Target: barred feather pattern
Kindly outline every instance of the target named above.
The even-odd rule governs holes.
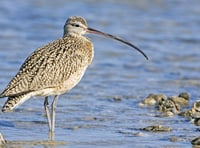
[[[52,42],[34,51],[25,61],[15,76],[10,82],[7,87],[0,95],[0,97],[9,97],[3,108],[8,109],[8,110],[13,108],[14,104],[19,104],[16,102],[20,102],[20,98],[23,99],[25,95],[35,92],[32,96],[38,95],[39,96],[57,95],[62,94],[66,92],[75,86],[80,80],[84,73],[86,68],[92,61],[94,53],[93,49],[93,45],[86,37],[74,34],[69,34],[65,36],[65,37]],[[10,107],[8,107],[10,103]],[[44,91],[49,90],[46,92]]]
[[[2,109],[2,112],[6,112],[11,111],[17,106],[21,104],[27,99],[28,99],[28,95],[27,97],[24,93],[24,95],[21,95],[13,97],[8,97],[8,98],[4,105]]]

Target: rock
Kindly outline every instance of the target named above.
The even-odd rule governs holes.
[[[196,126],[200,126],[200,118],[196,118],[192,119],[192,121]]]
[[[122,101],[122,97],[118,96],[114,96],[113,99],[113,100],[117,102]]]
[[[149,94],[142,102],[142,104],[152,106],[156,104],[162,100],[166,100],[168,98],[163,94]]]
[[[190,101],[182,97],[172,96],[167,99],[174,101],[177,105],[178,104],[182,106],[187,106],[189,102]]]
[[[188,110],[181,112],[177,115],[185,117],[190,117],[188,118],[192,117],[192,111],[191,110]]]
[[[167,112],[163,112],[158,116],[161,117],[169,117],[174,116],[174,113],[170,111],[165,111]]]
[[[149,126],[141,129],[141,130],[155,132],[170,132],[172,129],[170,127],[166,127],[159,125],[152,125],[154,126]]]
[[[178,97],[184,98],[184,99],[189,101],[190,97],[188,93],[186,92],[182,92],[184,93],[180,93]]]
[[[194,139],[190,142],[194,145],[200,145],[200,137],[198,137]]]
[[[200,118],[200,101],[199,100],[194,103],[191,111],[192,111],[192,117],[195,118]]]
[[[175,136],[173,136],[169,137],[169,141],[172,142],[186,142],[190,140],[186,137],[181,135],[177,136],[179,135]]]
[[[134,132],[134,136],[139,137],[141,137],[145,135],[144,133],[140,132],[136,132],[135,134]]]
[[[89,116],[87,116],[83,118],[83,120],[88,121],[92,121],[97,120],[97,117]]]
[[[158,111],[163,112],[173,112],[171,113],[176,114],[180,112],[180,108],[179,104],[176,103],[172,100],[167,99],[167,100],[160,101],[157,106]]]
[[[136,132],[126,131],[118,131],[118,133],[123,134],[128,136],[132,136],[139,137],[145,136],[145,134],[141,132],[138,132],[134,133]]]
[[[178,142],[179,140],[179,138],[174,136],[172,137],[171,137],[168,139],[172,142]]]

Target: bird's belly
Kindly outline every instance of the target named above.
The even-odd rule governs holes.
[[[83,76],[85,72],[85,70],[87,67],[84,68],[71,75],[68,79],[63,81],[63,83],[58,86],[53,87],[51,88],[47,88],[40,90],[36,92],[35,93],[36,96],[46,96],[59,95],[63,94],[67,92],[77,85]]]
[[[78,71],[72,75],[66,80],[64,81],[62,87],[61,85],[60,91],[64,93],[68,91],[74,87],[79,83],[83,76],[87,67],[86,67],[83,69]]]

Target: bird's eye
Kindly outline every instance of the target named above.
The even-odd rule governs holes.
[[[77,24],[74,26],[79,27],[81,26]]]
[[[72,24],[72,26],[79,27],[81,26],[78,24]]]

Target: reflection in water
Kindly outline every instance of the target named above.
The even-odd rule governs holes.
[[[55,132],[51,131],[49,131],[48,137],[49,141],[54,141],[55,139]]]

